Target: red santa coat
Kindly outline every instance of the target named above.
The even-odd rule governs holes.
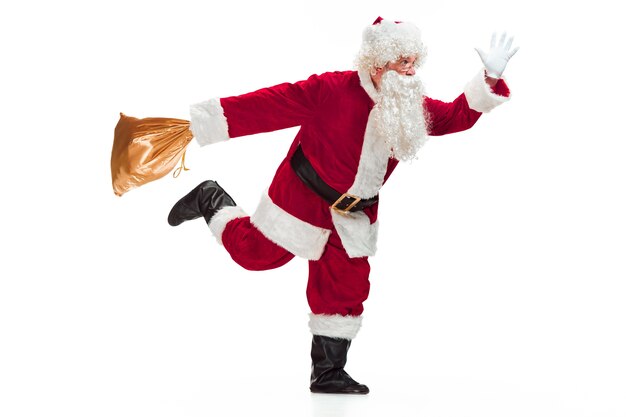
[[[313,192],[297,177],[289,162],[298,145],[322,179],[341,194],[347,192],[365,199],[375,196],[398,164],[397,160],[389,157],[389,148],[371,126],[370,112],[376,103],[377,95],[369,74],[351,71],[314,75],[303,81],[282,84],[243,95],[211,100],[194,105],[191,109],[191,130],[201,146],[241,136],[301,126],[286,157],[280,165],[270,186],[250,220],[267,238],[296,255],[311,260],[320,259],[332,228],[336,229],[349,257],[371,256],[375,253],[378,227],[377,216],[378,204],[347,216],[338,214],[329,208],[329,204]],[[509,90],[501,79],[493,90],[485,83],[482,71],[466,85],[464,93],[449,103],[425,97],[423,105],[430,121],[429,136],[437,136],[461,131],[472,127],[481,114],[508,100]],[[239,209],[230,209],[216,215],[210,225],[219,240],[221,232],[228,221],[246,215]]]

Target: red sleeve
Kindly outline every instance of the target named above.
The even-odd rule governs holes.
[[[491,89],[493,93],[501,96],[508,97],[510,96],[510,91],[504,79],[498,79],[495,86]]]
[[[472,127],[480,117],[482,113],[476,111],[469,108],[465,95],[466,94],[462,94],[452,102],[444,102],[426,97],[424,103],[426,112],[429,119],[429,135],[434,136],[438,136],[466,130]]]
[[[224,110],[224,115],[227,119],[229,138],[277,130],[301,125],[316,114],[321,100],[321,82],[319,76],[313,75],[306,80],[294,83],[285,83],[246,94],[238,96],[229,97],[220,99],[220,103]]]

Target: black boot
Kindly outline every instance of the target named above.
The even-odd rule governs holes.
[[[359,394],[365,394],[369,393],[368,387],[353,380],[344,369],[347,359],[347,354],[351,341],[347,339],[341,339],[315,335],[313,337],[311,355],[313,364],[312,367],[310,391],[316,393]]]
[[[172,226],[176,226],[186,221],[204,217],[208,225],[208,223],[216,212],[223,207],[236,205],[235,201],[214,181],[208,180],[201,183],[195,188],[175,204],[171,210],[168,217],[168,223]]]

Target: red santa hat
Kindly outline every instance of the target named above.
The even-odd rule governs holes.
[[[398,60],[401,57],[414,55],[417,57],[416,66],[420,65],[423,61],[426,55],[426,49],[421,40],[421,31],[414,25],[407,22],[396,22],[378,17],[373,24],[365,28],[363,32],[361,49],[358,55],[356,62],[358,69],[368,71],[375,67],[383,67],[386,63]]]

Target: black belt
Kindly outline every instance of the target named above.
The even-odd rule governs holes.
[[[330,204],[332,209],[343,214],[362,210],[375,204],[378,200],[378,195],[368,199],[362,199],[356,196],[346,193],[343,194],[337,191],[324,182],[314,169],[303,153],[300,144],[291,159],[290,163],[295,172],[305,185]]]

